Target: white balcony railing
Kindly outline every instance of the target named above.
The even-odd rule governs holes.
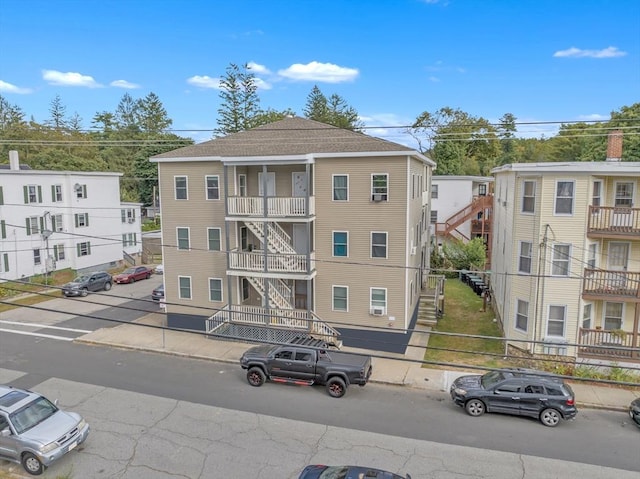
[[[309,197],[309,212],[307,212],[306,205],[306,197],[269,197],[267,200],[267,217],[303,217],[315,214],[315,197]],[[255,216],[264,217],[264,197],[243,197],[233,196],[227,198],[228,209],[229,215],[236,216]]]
[[[229,262],[230,269],[237,270],[257,272],[288,273],[306,273],[309,271],[307,255],[295,254],[274,254],[268,253],[266,256],[266,269],[265,266],[265,255],[263,250],[254,250],[250,252],[241,252],[234,250],[229,253],[230,263]]]

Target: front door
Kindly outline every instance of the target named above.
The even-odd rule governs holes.
[[[4,457],[14,459],[18,459],[18,453],[17,442],[14,437],[12,433],[7,436],[0,435],[0,457]],[[3,414],[0,414],[0,431],[10,428],[8,420]]]
[[[608,270],[615,271],[626,272],[628,265],[630,244],[625,242],[609,242],[608,263]],[[626,286],[626,273],[618,274],[612,273],[610,280],[610,287],[614,289],[624,289]]]
[[[292,189],[293,197],[306,197],[307,193],[307,179],[306,172],[292,172]]]
[[[266,196],[271,197],[275,196],[276,192],[275,183],[275,172],[266,172],[266,179],[261,171],[258,174],[258,178],[259,196],[264,196],[265,186],[265,179],[266,181]]]
[[[293,224],[293,246],[297,254],[307,254],[309,251],[309,239],[307,231],[307,224]]]

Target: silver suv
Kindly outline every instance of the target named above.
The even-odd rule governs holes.
[[[0,459],[22,464],[25,470],[32,475],[40,475],[50,465],[85,441],[89,433],[89,426],[81,416],[75,413],[62,411],[56,405],[37,393],[0,384]]]
[[[79,276],[72,281],[63,285],[62,292],[64,296],[87,296],[88,292],[107,291],[111,289],[113,281],[112,276],[106,272],[95,272]]]

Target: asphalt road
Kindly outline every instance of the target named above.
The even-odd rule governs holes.
[[[70,381],[232,410],[304,422],[439,443],[479,448],[623,469],[640,472],[639,431],[629,424],[627,415],[617,412],[582,410],[575,421],[564,422],[556,428],[547,428],[530,419],[495,415],[472,418],[451,403],[445,393],[432,393],[395,386],[369,385],[363,388],[351,388],[343,399],[331,399],[321,387],[300,387],[269,383],[259,389],[248,386],[240,366],[156,354],[89,346],[27,336],[3,334],[0,338],[0,368],[26,373],[11,383],[17,386],[33,388],[52,377]]]
[[[453,404],[446,394],[400,387],[369,384],[364,388],[350,388],[345,398],[335,400],[327,396],[323,387],[300,387],[269,383],[260,388],[253,388],[248,385],[239,366],[149,353],[81,345],[38,334],[51,329],[31,327],[33,335],[3,331],[0,335],[0,371],[9,371],[12,385],[40,390],[57,381],[85,388],[118,391],[117,398],[126,392],[154,399],[215,408],[214,416],[233,416],[238,414],[294,421],[296,430],[316,430],[317,426],[330,427],[349,437],[359,431],[375,444],[383,438],[403,439],[432,447],[470,447],[482,455],[507,453],[576,463],[640,472],[640,430],[629,424],[628,417],[618,412],[582,410],[575,421],[561,423],[557,428],[546,428],[534,420],[496,415],[471,418]],[[111,292],[112,298],[101,296],[93,316],[129,321],[157,309],[157,305],[145,299],[159,279],[115,287]],[[42,312],[37,319],[52,327],[86,330],[115,325],[107,321],[86,317]],[[83,299],[59,299],[45,303],[49,307],[72,313],[74,302]],[[125,401],[108,406],[116,411],[141,410],[146,406]],[[360,452],[350,459],[361,463],[363,457],[377,458],[374,449]],[[78,402],[65,388],[56,389],[72,406]],[[180,434],[198,443],[198,435],[182,429]],[[97,416],[99,427],[109,429],[116,426],[104,424],[108,419]],[[89,408],[84,411],[89,419],[98,413]],[[296,477],[292,472],[282,476],[268,474],[263,477]],[[581,478],[593,477],[583,468]],[[413,477],[439,477],[417,475],[411,470]],[[236,477],[230,468],[228,477]],[[291,463],[289,472],[298,466]],[[130,293],[131,300],[121,292]],[[575,477],[560,474],[556,477]]]

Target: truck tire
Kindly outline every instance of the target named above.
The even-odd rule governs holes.
[[[256,387],[260,387],[265,383],[266,379],[265,373],[263,371],[260,367],[251,367],[247,372],[247,380],[250,385]]]
[[[345,381],[338,377],[333,377],[328,380],[326,384],[326,388],[329,395],[335,398],[339,398],[345,395],[347,387]]]
[[[41,461],[33,454],[29,452],[27,452],[22,455],[21,461],[22,465],[26,472],[32,475],[41,475],[45,468]]]

